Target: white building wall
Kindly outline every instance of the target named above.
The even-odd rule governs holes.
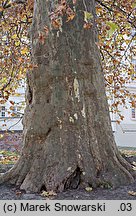
[[[128,147],[136,147],[136,131],[134,132],[124,132],[123,127],[122,129],[122,125],[117,125],[117,131],[114,133],[115,139],[117,146]]]
[[[8,130],[13,131],[22,131],[23,129],[22,120],[21,118],[17,118],[11,117],[13,118],[0,118],[0,131],[10,131]]]
[[[120,146],[136,147],[136,118],[132,118],[132,110],[131,105],[128,100],[127,105],[128,108],[126,109],[124,106],[120,107],[121,115],[125,116],[124,117],[123,122],[122,120],[120,124],[115,123],[112,122],[112,127],[114,123],[114,127],[115,128],[116,128],[114,133],[115,139],[117,145]],[[134,81],[126,86],[129,91],[135,95],[136,95],[136,81]],[[135,110],[135,117],[136,115],[136,108]]]
[[[18,89],[17,88],[15,94],[10,96],[8,100],[5,104],[0,104],[0,131],[6,131],[10,130],[10,131],[14,130],[19,131],[23,130],[22,119],[24,111],[25,103],[25,85],[24,80],[20,85]]]

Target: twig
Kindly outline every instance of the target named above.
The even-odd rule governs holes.
[[[21,121],[22,117],[20,117],[20,119],[14,124],[10,126],[8,130],[9,130],[16,125]]]

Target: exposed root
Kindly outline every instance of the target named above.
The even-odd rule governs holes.
[[[43,190],[47,191],[52,190],[60,192],[69,189],[76,189],[80,186],[83,187],[91,185],[93,187],[98,187],[101,185],[109,185],[112,187],[117,187],[124,184],[128,184],[134,182],[135,172],[133,170],[131,165],[123,158],[119,154],[110,160],[106,160],[108,161],[105,165],[101,167],[101,169],[94,173],[87,169],[84,175],[83,171],[87,167],[82,167],[83,163],[81,166],[77,165],[76,159],[70,172],[67,171],[66,167],[64,168],[61,163],[56,163],[56,165],[52,164],[50,167],[42,166],[42,162],[41,159],[39,164],[35,158],[36,162],[32,159],[26,161],[25,157],[18,161],[13,168],[6,173],[0,176],[0,184],[5,182],[7,183],[14,184],[22,189],[27,190],[25,191],[39,192]],[[62,175],[59,174],[62,173]]]
[[[122,166],[126,168],[126,170],[134,177],[132,178],[136,178],[136,170],[135,172],[132,168],[132,165],[124,158],[119,154],[118,157],[118,159]]]

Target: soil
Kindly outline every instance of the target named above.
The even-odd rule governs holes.
[[[48,196],[46,193],[46,196],[42,196],[41,193],[37,194],[27,193],[12,185],[8,185],[6,184],[0,185],[0,200],[43,200],[47,199],[64,200],[136,200],[136,180],[134,183],[126,186],[122,186],[118,188],[114,189],[110,188],[110,189],[101,188],[93,189],[89,192],[84,189],[68,190],[61,193],[56,194],[55,196],[52,192],[53,196]],[[4,150],[15,151],[19,152],[21,148],[20,145],[22,138],[22,134],[13,134],[11,139],[11,133],[10,136],[7,135],[3,137],[0,141],[0,150]],[[123,155],[127,161],[136,166],[136,149],[135,151],[125,150],[125,154]],[[0,164],[0,172],[3,173],[10,169],[13,165],[14,164]]]
[[[0,200],[43,200],[48,199],[67,200],[136,200],[136,194],[135,196],[129,195],[128,191],[136,191],[136,180],[134,183],[128,186],[123,186],[116,189],[105,189],[99,188],[95,189],[90,192],[88,192],[84,189],[68,190],[64,192],[60,193],[59,193],[55,196],[49,196],[45,197],[40,194],[25,193],[25,192],[20,190],[13,186],[9,185],[1,185],[0,188]]]

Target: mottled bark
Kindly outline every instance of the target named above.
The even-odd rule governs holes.
[[[25,112],[24,125],[24,145],[20,159],[14,167],[1,178],[1,182],[6,181],[18,185],[23,189],[36,192],[42,189],[61,191],[65,189],[81,186],[85,187],[87,185],[95,187],[102,185],[107,185],[116,186],[133,182],[134,178],[134,174],[131,167],[121,156],[118,151],[113,137],[109,115],[108,106],[105,93],[104,80],[104,76],[101,65],[99,51],[96,44],[97,40],[97,33],[95,23],[91,29],[87,30],[83,28],[85,10],[92,13],[95,18],[95,9],[94,0],[90,1],[86,0],[82,1],[77,1],[76,10],[76,18],[69,22],[65,22],[65,15],[62,19],[62,30],[56,30],[52,29],[48,15],[51,6],[49,6],[52,1],[40,0],[36,0],[35,5],[33,23],[31,31],[32,41],[32,54],[33,62],[38,65],[32,72],[28,74],[27,104]],[[43,45],[38,38],[38,32],[42,31],[46,24],[50,29],[49,34]]]

